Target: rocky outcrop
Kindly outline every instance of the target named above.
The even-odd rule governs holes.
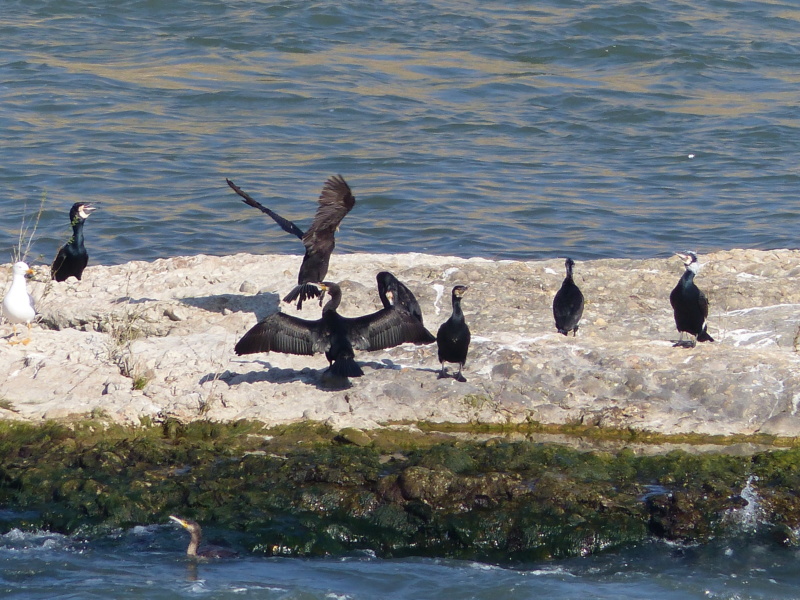
[[[87,268],[81,282],[50,283],[44,266],[29,286],[41,317],[29,345],[11,345],[0,339],[0,369],[7,374],[0,384],[0,416],[34,421],[100,412],[115,421],[137,423],[142,418],[235,420],[254,419],[273,424],[312,419],[340,427],[369,428],[400,421],[585,423],[666,433],[766,433],[785,436],[800,435],[800,358],[796,350],[800,308],[800,251],[730,250],[699,257],[704,265],[696,281],[710,299],[709,332],[718,341],[689,350],[671,347],[677,337],[668,296],[684,269],[678,259],[578,261],[574,273],[587,301],[578,337],[557,335],[551,313],[551,301],[563,278],[563,259],[523,262],[416,255],[335,254],[328,279],[342,283],[342,315],[357,316],[380,308],[374,277],[379,270],[391,270],[415,292],[432,333],[449,315],[449,291],[454,284],[470,285],[462,304],[473,335],[464,383],[437,378],[436,347],[407,345],[385,351],[356,354],[366,373],[347,389],[329,389],[321,376],[328,363],[323,356],[292,356],[273,353],[236,357],[232,346],[257,320],[278,309],[282,295],[293,286],[300,260],[298,256],[195,256]],[[320,308],[312,303],[301,313],[304,318],[318,318]]]

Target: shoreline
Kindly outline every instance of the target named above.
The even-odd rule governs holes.
[[[669,435],[764,435],[790,438],[800,435],[798,356],[795,346],[800,319],[800,250],[729,250],[699,256],[703,265],[696,283],[710,297],[709,331],[719,341],[688,350],[671,347],[677,336],[668,297],[684,269],[678,259],[602,259],[576,263],[575,277],[588,301],[577,337],[556,334],[551,313],[552,298],[563,279],[563,259],[528,261],[469,259],[418,254],[334,254],[328,279],[343,283],[342,315],[356,316],[380,309],[374,277],[379,270],[390,270],[415,292],[431,332],[449,316],[449,289],[458,282],[471,287],[462,304],[473,335],[464,383],[435,379],[439,368],[435,346],[406,345],[374,353],[356,352],[365,374],[348,389],[331,391],[319,384],[326,358],[271,353],[236,357],[232,349],[237,339],[260,318],[277,309],[280,297],[295,284],[299,255],[189,256],[87,268],[83,281],[48,282],[46,267],[40,266],[29,287],[42,317],[28,346],[12,346],[0,339],[0,365],[10,376],[0,386],[0,417],[35,422],[92,415],[127,424],[163,419],[234,421],[245,418],[275,425],[311,420],[340,428],[374,429],[396,422],[410,423],[586,425]],[[313,303],[300,313],[281,303],[281,311],[316,319],[320,309]]]

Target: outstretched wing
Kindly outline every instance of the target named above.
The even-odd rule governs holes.
[[[384,307],[387,308],[392,305],[387,296],[387,291],[392,293],[394,306],[409,313],[422,324],[423,322],[422,311],[416,298],[407,286],[401,282],[391,273],[387,271],[379,272],[376,277],[380,299]]]
[[[253,327],[239,340],[234,349],[237,355],[274,351],[282,353],[300,355],[310,355],[327,350],[329,346],[329,335],[325,333],[321,320],[311,321],[278,312],[271,315],[262,320]]]
[[[303,240],[304,233],[292,222],[282,217],[270,209],[264,206],[255,200],[230,180],[226,178],[227,184],[242,198],[243,202],[251,206],[260,210],[271,217],[283,230]]]
[[[339,174],[329,178],[324,185],[319,200],[319,205],[311,226],[302,238],[306,248],[311,249],[319,246],[330,252],[334,246],[334,235],[342,220],[353,207],[356,201],[349,186]]]
[[[404,343],[427,344],[435,342],[435,338],[421,323],[408,313],[391,307],[360,317],[346,319],[347,325],[348,338],[355,349],[373,351],[397,346]]]

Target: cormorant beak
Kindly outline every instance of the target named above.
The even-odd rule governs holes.
[[[188,524],[182,519],[178,517],[170,515],[169,518],[183,527],[188,529]]]
[[[88,203],[81,206],[79,210],[79,215],[84,219],[88,218],[89,214],[98,208],[89,203]]]
[[[688,265],[692,263],[692,258],[690,255],[680,252],[675,252],[675,255],[679,257],[685,265]]]

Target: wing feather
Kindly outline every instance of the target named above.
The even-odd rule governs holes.
[[[360,350],[373,351],[397,346],[404,343],[427,344],[435,341],[435,337],[417,320],[407,312],[390,307],[358,318],[346,319],[347,323],[348,337],[353,347]]]
[[[312,355],[318,352],[324,352],[329,346],[329,336],[325,331],[321,320],[311,321],[278,312],[267,317],[250,329],[239,341],[235,347],[235,351],[238,355],[272,351],[276,352],[299,355]]]
[[[330,245],[330,250],[333,250],[333,237],[342,220],[353,207],[356,201],[349,186],[339,174],[331,177],[325,182],[319,200],[318,208],[311,226],[302,238],[306,247],[310,248],[323,242]]]

